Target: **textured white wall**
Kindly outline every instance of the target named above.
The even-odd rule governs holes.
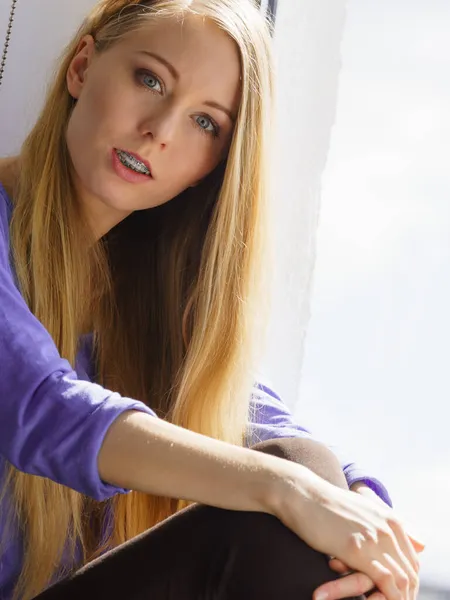
[[[280,0],[276,38],[278,65],[279,140],[277,144],[275,161],[276,185],[273,196],[273,231],[276,244],[276,269],[273,300],[273,316],[269,330],[268,347],[261,369],[289,404],[293,405],[297,399],[305,331],[309,312],[308,298],[314,261],[315,235],[320,195],[320,183],[328,151],[331,131],[335,117],[340,59],[340,49],[345,17],[346,0]],[[0,93],[0,156],[16,153],[37,115],[43,100],[46,81],[61,50],[96,0],[19,0],[6,70]],[[3,0],[0,4],[0,32],[6,31],[10,3]]]
[[[2,85],[0,89],[0,156],[16,153],[19,149],[24,137],[34,122],[42,105],[46,84],[59,54],[91,7],[95,4],[95,0],[35,0],[18,0],[8,57]],[[6,31],[10,5],[9,0],[1,0],[0,5],[0,32]],[[3,48],[3,34],[0,43]]]

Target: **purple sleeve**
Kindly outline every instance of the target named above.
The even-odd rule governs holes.
[[[299,425],[295,422],[289,409],[282,401],[268,386],[257,383],[253,390],[250,406],[249,426],[246,445],[251,446],[259,442],[271,439],[295,437],[305,437],[325,443],[312,435],[310,431]],[[362,481],[369,487],[388,505],[392,507],[392,501],[386,488],[378,479],[370,476],[361,469],[355,463],[348,460],[339,448],[325,444],[338,458],[349,487],[357,482]]]
[[[97,464],[97,457],[104,438],[111,424],[125,411],[138,410],[155,417],[155,413],[140,402],[120,396],[93,383],[79,380],[69,363],[61,358],[50,335],[30,311],[15,285],[9,261],[8,229],[6,208],[0,193],[0,428],[0,454],[18,469],[27,473],[48,478],[98,500],[103,500],[116,494],[129,491],[105,483],[100,479]]]

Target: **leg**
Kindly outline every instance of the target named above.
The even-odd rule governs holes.
[[[269,440],[258,444],[252,447],[252,449],[268,453],[287,460],[298,463],[306,467],[334,485],[348,490],[347,482],[337,458],[326,446],[314,440],[306,438],[285,438],[278,440]]]
[[[110,552],[38,596],[38,600],[73,600],[81,598],[88,600],[254,600],[311,600],[314,589],[323,583],[336,578],[336,574],[329,569],[326,558],[309,547],[277,519],[267,514],[229,511],[202,505],[193,505],[133,540]],[[334,455],[328,456],[328,450],[307,440],[297,440],[267,442],[256,446],[256,450],[267,452],[303,463],[310,468],[315,465],[323,475],[339,480],[339,473],[335,472]]]

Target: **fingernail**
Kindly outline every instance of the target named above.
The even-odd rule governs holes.
[[[328,600],[329,596],[329,594],[325,591],[319,591],[315,596],[315,600]]]

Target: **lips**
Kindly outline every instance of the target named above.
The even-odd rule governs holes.
[[[153,177],[152,169],[150,163],[138,154],[134,152],[130,151],[126,149],[117,149],[129,154],[145,165],[150,172],[150,176]]]

